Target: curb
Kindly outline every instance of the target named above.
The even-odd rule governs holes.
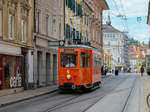
[[[56,89],[48,92],[46,92],[42,94],[37,95],[26,98],[15,101],[9,102],[4,104],[0,104],[0,108],[13,104],[14,104],[28,100],[33,99],[37,97],[45,95],[51,93],[57,92],[58,91],[57,87]]]

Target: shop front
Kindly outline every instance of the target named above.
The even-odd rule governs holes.
[[[21,87],[22,85],[22,73],[21,60],[21,56],[16,56],[6,55],[0,54],[0,90],[5,89],[14,88]]]
[[[23,75],[22,77],[22,72],[24,68],[22,66],[22,58],[23,56],[21,54],[21,48],[16,46],[10,45],[0,41],[0,90],[14,88],[22,87],[22,81],[23,83],[22,79]]]

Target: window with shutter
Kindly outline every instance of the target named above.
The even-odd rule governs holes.
[[[0,10],[0,36],[2,36],[2,22],[3,24],[2,19],[2,10]]]

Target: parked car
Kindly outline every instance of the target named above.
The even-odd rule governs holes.
[[[150,75],[150,66],[148,67],[147,68],[147,73],[149,77]]]

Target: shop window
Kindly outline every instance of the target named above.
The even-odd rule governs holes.
[[[7,63],[4,67],[4,77],[5,81],[4,79],[5,83],[5,88],[9,88],[10,86],[9,79],[10,81],[10,65],[8,64]]]
[[[4,66],[4,72],[5,76],[4,74],[5,78],[6,79],[10,78],[10,68],[9,70],[10,66],[11,65],[7,64]]]

